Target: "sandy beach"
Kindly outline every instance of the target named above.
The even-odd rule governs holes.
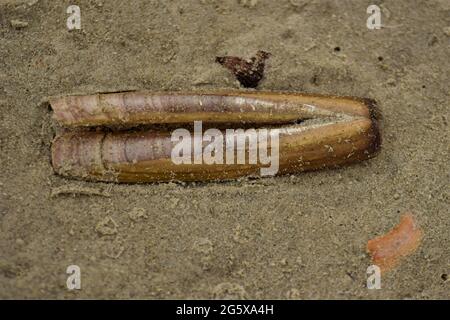
[[[382,29],[371,30],[366,27],[368,1],[296,0],[205,0],[172,1],[76,0],[81,12],[81,30],[67,30],[67,8],[72,1],[28,0],[0,0],[0,237],[0,299],[25,298],[50,299],[94,298],[193,299],[227,298],[248,299],[450,299],[449,138],[450,2],[445,0],[372,1],[381,8]],[[234,89],[317,93],[371,98],[376,100],[382,113],[382,150],[375,158],[343,168],[261,179],[240,179],[228,182],[128,184],[86,182],[57,176],[51,166],[50,145],[57,129],[47,102],[50,96],[132,90],[160,91]],[[367,289],[367,269],[372,263],[366,249],[368,241],[393,229],[405,212],[411,212],[424,233],[419,248],[391,271],[383,274],[381,290]],[[243,89],[230,72],[214,61],[217,56],[252,57],[259,49],[270,53],[263,80],[256,89]],[[81,290],[68,290],[66,270],[72,264],[81,269]]]

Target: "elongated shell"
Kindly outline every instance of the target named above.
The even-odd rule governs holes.
[[[270,92],[247,92],[220,91],[216,92],[190,93],[177,92],[171,93],[125,92],[79,96],[67,96],[49,100],[54,113],[54,119],[64,126],[69,127],[109,126],[133,127],[138,125],[153,124],[190,123],[201,120],[206,123],[248,123],[257,125],[287,123],[301,120],[331,117],[341,114],[370,117],[370,110],[366,100],[356,98]]]
[[[173,123],[189,125],[195,122],[231,124],[234,129],[245,123],[252,123],[257,128],[274,125],[279,135],[279,168],[276,174],[285,174],[338,166],[370,158],[379,150],[380,137],[373,109],[373,102],[369,100],[296,94],[231,92],[209,93],[205,94],[171,93],[157,94],[155,93],[128,93],[101,94],[92,96],[66,97],[52,102],[55,118],[62,124],[69,127],[81,126],[116,125],[135,126],[141,124],[162,124]],[[52,146],[52,160],[55,171],[63,175],[91,180],[125,182],[149,182],[174,180],[189,181],[201,181],[231,179],[246,176],[260,176],[263,164],[175,164],[170,156],[176,142],[171,142],[171,131],[144,130],[108,132],[101,131],[69,132],[56,137]],[[245,144],[245,155],[254,152],[249,145]]]

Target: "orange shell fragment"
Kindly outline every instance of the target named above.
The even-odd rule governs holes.
[[[413,215],[410,213],[406,213],[401,218],[399,224],[386,234],[368,241],[367,250],[372,258],[373,264],[377,265],[381,270],[383,272],[388,271],[395,267],[402,258],[415,252],[419,246],[422,238],[422,231],[418,226]]]

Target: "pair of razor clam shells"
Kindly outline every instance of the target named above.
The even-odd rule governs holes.
[[[218,128],[224,132],[226,128],[276,128],[279,133],[279,168],[277,174],[291,174],[311,170],[340,166],[374,157],[380,147],[380,137],[374,101],[369,99],[294,93],[225,91],[206,92],[132,92],[104,93],[80,96],[68,96],[51,99],[50,104],[54,113],[53,117],[62,126],[68,129],[54,139],[52,146],[52,164],[55,172],[65,176],[97,181],[136,182],[225,180],[249,176],[259,176],[262,164],[175,164],[170,157],[174,144],[171,140],[171,127],[189,127],[196,121],[202,121],[204,125]],[[247,153],[250,146],[246,143]]]

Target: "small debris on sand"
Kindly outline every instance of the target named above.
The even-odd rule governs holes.
[[[26,28],[27,26],[28,28],[28,22],[14,19],[10,21],[11,27],[12,27],[17,30]]]
[[[235,76],[242,86],[248,88],[256,88],[263,77],[264,76],[265,60],[269,58],[271,54],[267,52],[263,51],[258,51],[255,56],[254,56],[248,60],[239,57],[231,56],[216,57],[216,62],[220,64],[231,71]]]
[[[60,195],[77,195],[98,196],[109,197],[111,196],[109,192],[103,190],[98,188],[86,187],[75,185],[63,185],[58,187],[52,188],[50,196],[54,198]]]
[[[450,26],[446,27],[443,29],[444,34],[449,37],[450,37]]]
[[[117,234],[118,230],[117,229],[118,226],[114,219],[108,216],[102,220],[96,225],[95,230],[102,236],[109,235],[113,235]]]
[[[298,289],[294,288],[292,288],[288,290],[285,295],[286,299],[291,300],[296,300],[301,299],[301,293]]]
[[[422,230],[418,227],[414,217],[411,213],[406,213],[400,218],[400,223],[385,235],[369,240],[367,246],[367,250],[371,256],[373,263],[379,267],[382,272],[388,271],[396,267],[401,259],[415,252],[419,246],[422,238]]]
[[[144,208],[135,207],[129,211],[128,214],[129,218],[133,221],[136,222],[142,219],[147,219],[148,217]]]
[[[252,8],[256,6],[258,2],[258,0],[241,0],[239,1],[240,5],[241,5],[245,7]]]
[[[245,290],[241,285],[234,283],[225,282],[217,285],[213,290],[213,298],[215,299],[226,300],[245,299],[249,298]]]

